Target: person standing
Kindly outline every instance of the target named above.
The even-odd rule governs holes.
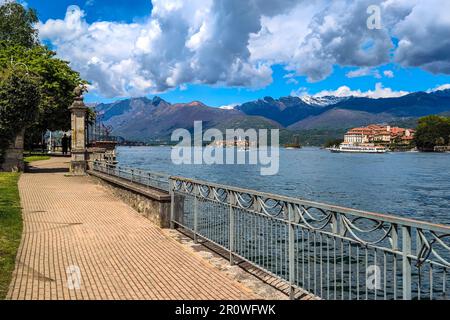
[[[69,141],[69,139],[65,133],[62,139],[62,152],[65,157],[68,153]]]

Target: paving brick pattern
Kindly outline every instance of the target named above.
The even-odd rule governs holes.
[[[16,263],[16,268],[8,295],[8,299],[57,300],[105,300],[126,299],[140,300],[155,299],[162,300],[183,299],[218,300],[241,299],[257,299],[248,289],[225,275],[208,263],[190,252],[130,207],[115,198],[102,187],[96,184],[88,177],[67,177],[57,168],[66,168],[68,163],[60,158],[33,164],[42,171],[22,174],[19,184],[24,220],[24,231]]]

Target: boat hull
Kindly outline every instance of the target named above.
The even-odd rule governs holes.
[[[386,150],[369,151],[369,150],[364,151],[350,150],[344,150],[332,149],[334,150],[329,150],[333,153],[358,153],[375,154],[384,154],[389,152]]]
[[[329,148],[328,150],[332,152],[333,153],[357,153],[376,154],[384,154],[389,152],[389,150],[387,149],[376,147],[341,147],[337,148]]]

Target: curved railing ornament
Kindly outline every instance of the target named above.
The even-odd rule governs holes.
[[[257,200],[263,213],[269,216],[275,217],[279,217],[283,214],[285,206],[285,203],[281,201],[268,198],[264,199],[258,196]],[[269,203],[272,202],[271,204]]]
[[[430,242],[423,231],[418,229],[418,235],[422,243],[422,246],[418,253],[417,262],[416,266],[420,268],[431,256],[435,257],[442,264],[447,267],[450,267],[450,262],[443,257],[438,252],[435,245],[440,245],[443,250],[450,252],[450,247],[441,239],[450,238],[450,234],[438,235],[434,231],[429,232],[432,239]]]
[[[367,219],[368,222],[373,222],[377,225],[369,229],[364,229],[360,228],[355,225],[355,221],[361,220],[363,218],[355,218],[352,222],[346,217],[342,215],[342,220],[345,227],[345,230],[351,234],[355,240],[366,246],[369,245],[374,245],[379,244],[391,235],[392,229],[393,228],[392,224],[387,228],[385,228],[385,223],[381,221],[376,221],[372,219]],[[357,235],[357,232],[363,234],[372,234],[377,231],[383,231],[381,238],[372,241],[368,241],[363,239]]]
[[[313,216],[309,211],[309,210],[313,209],[312,207],[298,206],[296,206],[296,211],[299,215],[300,220],[310,229],[313,230],[324,230],[326,227],[331,225],[333,217],[333,213],[331,212],[326,212],[325,210],[319,209],[318,210],[324,214],[323,218],[318,218]],[[310,221],[311,221],[315,223],[323,223],[322,225],[318,226],[313,226],[310,222]],[[305,215],[309,218],[309,222]]]

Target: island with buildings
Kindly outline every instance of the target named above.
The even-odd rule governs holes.
[[[218,140],[214,141],[210,144],[209,145],[210,147],[219,148],[237,148],[240,150],[248,150],[252,148],[257,148],[258,144],[257,143],[246,138],[244,140],[242,137],[236,138],[235,136],[235,139],[225,140]]]
[[[385,153],[391,151],[410,151],[414,149],[414,143],[413,145],[415,131],[414,129],[395,127],[387,125],[381,125],[374,124],[364,127],[359,127],[351,129],[344,135],[344,142],[337,146],[327,148],[332,152],[365,153]]]

